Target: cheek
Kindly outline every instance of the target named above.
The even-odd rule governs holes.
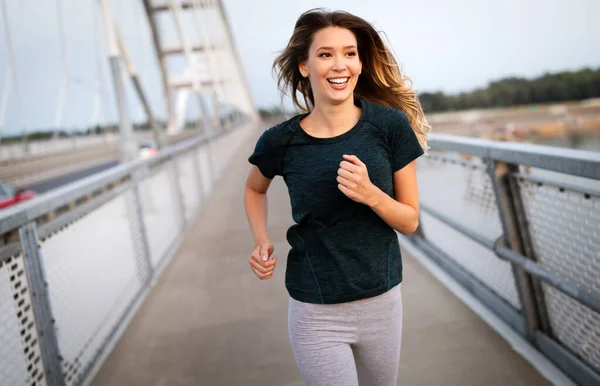
[[[361,71],[361,63],[357,61],[357,62],[351,64],[349,67],[351,71],[354,75],[358,75]]]
[[[329,67],[323,62],[319,63],[315,63],[313,67],[314,70],[313,73],[322,80],[327,75],[329,71]]]

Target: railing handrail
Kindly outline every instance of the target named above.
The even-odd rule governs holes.
[[[448,134],[429,134],[429,143],[432,148],[440,148],[496,160],[514,164],[520,164],[587,178],[600,179],[600,152],[556,147],[536,144],[518,143],[467,137]]]
[[[441,148],[506,162],[531,166],[553,171],[561,172],[594,179],[600,179],[600,152],[561,148],[534,144],[513,143],[447,134],[430,134],[429,143],[432,148]],[[49,211],[66,204],[79,197],[130,174],[137,169],[146,167],[151,163],[163,160],[188,150],[207,141],[207,136],[201,135],[161,150],[154,158],[143,160],[137,160],[127,164],[121,165],[74,182],[41,195],[30,201],[13,208],[6,209],[0,213],[0,234],[14,230]],[[225,133],[221,132],[215,137]]]
[[[134,171],[146,169],[150,163],[159,163],[167,159],[180,154],[227,133],[229,130],[223,130],[211,137],[203,135],[186,140],[161,150],[153,157],[141,160],[137,160],[124,164],[118,165],[109,169],[73,182],[43,194],[31,200],[0,212],[0,235],[16,229],[54,209],[58,208],[82,196],[92,192],[112,182],[117,181],[126,176],[131,175]]]
[[[600,295],[589,281],[589,274],[593,275],[594,240],[585,238],[597,228],[597,201],[600,196],[600,152],[596,152],[524,143],[511,143],[452,135],[432,134],[429,143],[433,150],[430,159],[423,166],[432,174],[422,177],[435,182],[437,166],[446,173],[448,169],[442,163],[452,164],[468,174],[466,185],[455,191],[465,195],[456,199],[469,201],[472,193],[479,199],[467,205],[476,208],[497,208],[497,223],[492,224],[496,233],[485,236],[470,219],[468,212],[464,218],[456,211],[437,210],[449,203],[443,199],[436,203],[435,194],[426,202],[420,202],[422,211],[454,231],[484,247],[506,263],[498,266],[509,267],[513,277],[505,283],[498,283],[477,266],[482,262],[493,263],[492,257],[475,254],[460,258],[461,251],[450,247],[448,252],[441,249],[435,239],[445,228],[434,229],[428,236],[428,217],[421,232],[412,236],[413,241],[433,260],[481,300],[502,319],[578,383],[584,385],[599,384],[598,356],[587,349],[598,344],[597,336],[593,336],[594,321],[600,311]],[[572,323],[582,330],[572,337],[557,333],[555,329],[573,328]],[[557,313],[576,310],[578,315],[570,315],[564,321]],[[490,212],[476,214],[479,218],[489,220]],[[574,227],[569,216],[576,217]],[[573,243],[578,247],[573,249],[568,246]],[[557,307],[557,301],[565,304]],[[434,186],[425,184],[424,189]]]
[[[425,204],[420,203],[421,209],[441,221],[448,225],[465,236],[494,252],[497,256],[521,267],[526,271],[572,297],[596,312],[600,312],[600,297],[583,289],[566,278],[561,278],[550,270],[531,260],[520,253],[515,252],[498,242],[504,236],[500,234],[497,240],[492,240],[481,234],[465,226]]]

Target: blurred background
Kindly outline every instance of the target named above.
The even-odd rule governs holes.
[[[248,156],[260,132],[296,114],[289,97],[281,98],[272,71],[273,60],[287,44],[300,13],[316,7],[352,12],[372,23],[382,34],[418,95],[431,128],[431,154],[418,160],[421,217],[418,233],[400,238],[408,277],[407,290],[406,355],[400,368],[408,385],[600,384],[600,22],[600,0],[410,1],[364,0],[0,0],[0,386],[84,384],[301,385],[285,335],[284,265],[273,280],[260,287],[240,263],[252,242],[243,213],[242,194]],[[278,180],[270,204],[272,235],[282,258],[288,249],[284,231],[291,223],[286,192]],[[178,262],[166,278],[160,275],[173,258]],[[455,297],[442,290],[441,282]]]
[[[486,3],[464,0],[451,4],[441,0],[426,0],[417,4],[399,1],[299,1],[291,3],[265,0],[246,1],[226,0],[223,4],[254,103],[263,115],[278,113],[282,108],[271,70],[273,58],[286,45],[298,16],[305,10],[316,7],[347,10],[368,20],[384,33],[406,75],[410,77],[436,132],[458,131],[473,136],[510,137],[566,146],[598,150],[598,113],[600,50],[600,27],[592,18],[600,12],[600,4],[592,0],[569,2],[561,0],[510,1]],[[0,32],[0,86],[3,93],[0,127],[3,145],[15,142],[23,131],[33,140],[52,130],[61,136],[82,135],[118,124],[117,109],[110,99],[112,93],[105,32],[97,0],[84,0],[73,3],[67,0],[45,1],[38,0],[16,1],[5,0],[3,26]],[[143,1],[113,2],[113,14],[124,44],[147,94],[148,101],[158,119],[166,121],[166,108],[162,98],[160,70]],[[147,122],[141,104],[130,86],[125,84],[131,119],[136,127]],[[157,17],[163,42],[177,41],[177,31],[166,14]],[[205,38],[214,39],[222,35],[218,20],[208,13],[203,18]],[[168,58],[168,71],[181,74],[185,68],[185,57]],[[202,32],[185,18],[182,25],[191,40],[202,41]],[[11,71],[7,32],[12,45],[15,70]],[[197,114],[197,104],[189,104],[187,119]],[[287,98],[282,109],[294,112]]]

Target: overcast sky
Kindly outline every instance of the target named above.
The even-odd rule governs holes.
[[[546,71],[574,70],[585,66],[600,67],[600,0],[417,0],[335,0],[321,1],[303,0],[293,1],[271,0],[225,0],[234,33],[256,103],[263,106],[277,103],[278,95],[270,70],[275,53],[285,47],[297,18],[305,10],[321,6],[349,11],[375,24],[376,28],[385,32],[398,60],[419,91],[433,91],[458,92],[484,86],[491,80],[513,75],[532,77],[540,75]]]
[[[483,87],[490,81],[509,76],[536,77],[548,71],[576,70],[586,66],[600,68],[600,0],[592,0],[344,0],[313,1],[309,0],[223,0],[255,103],[259,108],[279,105],[279,95],[271,71],[272,60],[289,40],[295,21],[302,12],[315,7],[347,10],[373,23],[377,29],[384,31],[398,60],[418,91],[442,91],[451,93]],[[27,130],[52,127],[55,121],[63,66],[59,42],[56,0],[7,0],[9,22],[15,52],[18,83],[21,96],[21,118]],[[67,66],[69,70],[69,84],[65,111],[60,120],[60,127],[83,127],[97,121],[115,121],[114,96],[98,9],[98,0],[61,0],[67,46]],[[112,0],[112,7],[127,48],[137,68],[153,109],[159,117],[165,116],[160,77],[141,0]],[[3,93],[9,61],[4,27],[0,18],[0,101]],[[6,111],[4,135],[18,132],[18,112],[15,95],[12,88]],[[98,72],[100,62],[107,107],[103,115],[94,110],[94,101],[98,101],[95,84]],[[144,114],[126,79],[130,115],[134,121],[144,120]],[[167,18],[163,32],[168,41],[175,36],[171,20]],[[207,21],[209,31],[216,32],[215,18]],[[169,58],[170,64],[177,68],[177,59]]]

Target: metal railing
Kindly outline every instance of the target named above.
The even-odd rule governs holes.
[[[166,148],[153,157],[118,166],[43,195],[18,207],[0,213],[0,233],[2,240],[0,247],[0,385],[77,385],[87,383],[104,360],[182,240],[186,231],[210,194],[216,181],[233,154],[251,132],[252,124],[245,124],[240,128],[222,131],[217,135],[195,138]]]
[[[418,160],[418,178],[422,211],[419,230],[409,238],[418,247],[482,301],[494,312],[580,385],[600,385],[600,153],[525,144],[507,143],[446,135],[433,135],[430,142],[431,154]]]
[[[0,384],[75,385],[86,383],[95,373],[180,243],[185,232],[211,192],[229,158],[250,133],[249,125],[242,129],[224,131],[215,136],[192,139],[163,150],[156,157],[122,165],[48,193],[0,215]],[[518,333],[527,339],[581,386],[598,384],[600,376],[600,153],[434,135],[431,139],[432,153],[418,161],[422,215],[420,229],[409,239],[427,253],[429,257],[457,279]]]

